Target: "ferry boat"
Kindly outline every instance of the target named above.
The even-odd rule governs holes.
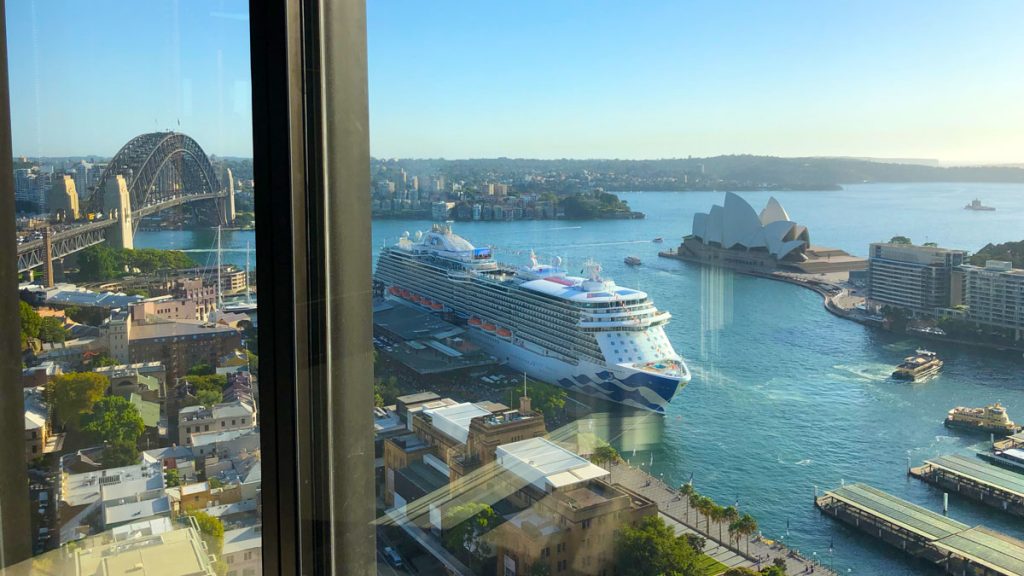
[[[450,223],[436,224],[428,233],[403,234],[398,243],[381,249],[373,281],[386,299],[412,306],[403,294],[417,294],[441,305],[441,309],[429,309],[466,322],[468,337],[498,359],[536,379],[559,385],[573,392],[661,413],[678,390],[690,381],[691,375],[682,357],[676,353],[663,329],[672,315],[656,308],[645,292],[616,285],[613,280],[601,277],[601,266],[592,260],[585,263],[583,276],[568,275],[557,258],[552,264],[541,264],[531,251],[529,266],[515,266],[494,260],[490,247],[478,248],[452,231]]]
[[[926,350],[918,349],[914,356],[906,357],[891,375],[893,379],[913,381],[920,381],[931,377],[938,373],[943,363],[938,357],[936,353]]]
[[[974,199],[968,204],[963,208],[967,210],[980,211],[992,211],[996,210],[994,207],[984,206],[979,199]]]
[[[657,237],[653,239],[654,244],[655,243],[663,243],[664,241],[663,237]]]
[[[1005,435],[1010,435],[1015,433],[1021,428],[1010,419],[1004,407],[999,402],[982,408],[956,407],[950,410],[945,420],[945,426],[952,428],[958,428],[976,431],[989,432]]]
[[[641,260],[637,257],[633,256],[627,256],[624,260],[624,264],[631,266],[638,266],[642,264]]]

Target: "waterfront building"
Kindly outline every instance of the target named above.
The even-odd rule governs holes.
[[[773,196],[759,215],[750,204],[737,194],[728,192],[722,206],[716,205],[707,213],[694,213],[691,232],[675,251],[661,252],[661,256],[705,264],[739,269],[743,271],[767,273],[783,270],[812,274],[835,272],[845,272],[866,268],[865,259],[855,257],[839,249],[811,245],[808,228],[792,221],[782,206]]]
[[[954,292],[963,294],[962,304],[967,305],[967,319],[981,324],[1002,328],[1012,331],[1014,340],[1021,340],[1024,336],[1024,269],[1014,269],[1010,262],[988,260],[984,267],[964,264],[953,273],[953,282]]]
[[[516,513],[506,514],[506,521],[487,536],[495,547],[499,574],[605,574],[614,571],[614,544],[617,531],[648,516],[658,515],[657,504],[636,492],[611,482],[608,471],[543,438],[534,438],[500,446],[496,454],[498,469],[495,479],[499,493],[509,494],[505,501],[519,509]]]
[[[931,314],[940,308],[949,308],[951,304],[951,287],[952,271],[963,263],[966,255],[964,251],[947,249],[934,246],[919,246],[907,244],[871,243],[868,265],[868,303],[876,309],[886,305],[907,309],[917,314]]]

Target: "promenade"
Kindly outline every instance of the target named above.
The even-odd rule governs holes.
[[[748,567],[756,570],[772,565],[774,559],[783,558],[786,562],[786,573],[791,575],[812,574],[835,576],[834,572],[818,562],[800,556],[778,543],[770,545],[756,537],[731,542],[727,524],[711,520],[709,525],[706,518],[690,507],[687,500],[677,490],[666,485],[660,480],[651,476],[646,472],[628,465],[624,461],[608,466],[612,482],[621,484],[641,494],[657,503],[661,515],[668,525],[673,526],[677,534],[695,533],[705,537],[707,541],[703,552],[729,567]]]

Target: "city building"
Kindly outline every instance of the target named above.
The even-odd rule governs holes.
[[[222,559],[228,566],[227,576],[260,576],[262,572],[262,529],[261,525],[257,525],[225,531],[223,540]]]
[[[839,249],[811,245],[808,228],[793,222],[783,207],[773,196],[759,215],[750,204],[736,193],[728,192],[722,206],[714,205],[708,213],[694,213],[691,232],[675,251],[661,252],[661,256],[716,266],[734,268],[748,272],[770,273],[779,270],[815,274],[863,269],[868,263],[863,259],[855,257]]]
[[[61,367],[58,363],[51,361],[46,361],[33,366],[22,369],[22,386],[27,388],[45,386],[57,376],[63,373]]]
[[[194,520],[187,527],[175,529],[169,520],[163,519],[155,521],[137,521],[106,534],[92,537],[82,541],[74,550],[74,575],[79,576],[105,576],[119,574],[143,573],[149,576],[217,576],[213,564],[214,559],[201,537]]]
[[[24,399],[25,443],[25,457],[27,462],[40,457],[45,453],[50,435],[50,425],[49,410],[43,400],[43,388],[23,388]]]
[[[252,405],[238,401],[218,404],[208,408],[203,406],[189,406],[180,409],[178,413],[178,443],[182,445],[193,445],[193,434],[216,432],[214,433],[253,429],[257,426],[255,409]]]
[[[111,356],[124,363],[159,361],[165,366],[167,382],[173,382],[187,373],[189,369],[198,364],[216,365],[219,358],[241,347],[241,333],[234,328],[190,320],[132,322],[127,320],[128,313],[119,313],[117,319],[112,315],[108,329],[111,337]],[[112,337],[119,337],[126,332],[128,339],[128,361],[115,354],[115,344],[122,341]]]
[[[141,321],[149,319],[178,320],[198,320],[203,321],[207,320],[206,311],[200,308],[195,300],[175,298],[169,295],[150,298],[131,304],[130,308],[132,318]]]
[[[658,513],[657,504],[643,496],[618,484],[610,484],[608,471],[543,438],[533,438],[499,447],[496,454],[499,473],[495,475],[495,482],[505,484],[498,492],[509,494],[507,501],[517,507],[518,511],[506,515],[506,521],[486,536],[496,550],[498,574],[521,574],[538,573],[575,575],[590,574],[611,574],[614,569],[614,546],[616,534],[621,528]]]
[[[868,306],[877,309],[887,305],[906,309],[918,314],[932,314],[937,309],[951,307],[951,292],[950,288],[953,270],[964,262],[966,255],[964,251],[947,249],[934,246],[919,246],[908,244],[874,243],[870,245],[868,267]]]
[[[967,306],[967,320],[1012,331],[1013,340],[1021,340],[1024,336],[1024,269],[1014,269],[1010,262],[988,260],[984,267],[965,264],[953,271],[952,292],[960,298],[954,298],[953,305],[962,304]]]
[[[144,461],[140,464],[72,474],[65,468],[62,472],[59,490],[60,509],[58,516],[61,544],[91,533],[95,527],[104,530],[144,520],[159,518],[169,518],[171,514],[170,500],[165,493],[165,483],[161,461]]]
[[[166,395],[166,371],[161,362],[143,362],[139,363],[99,367],[92,370],[108,378],[111,383],[110,394],[125,396],[134,393],[139,394],[148,400],[155,400]]]

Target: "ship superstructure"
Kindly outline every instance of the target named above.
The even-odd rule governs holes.
[[[519,267],[495,261],[490,248],[478,248],[452,231],[449,224],[437,224],[427,233],[410,237],[405,233],[396,245],[382,249],[374,277],[386,297],[440,313],[450,313],[466,322],[471,338],[503,362],[538,379],[557,384],[576,392],[660,413],[679,388],[688,382],[691,376],[683,359],[675,352],[662,327],[671,319],[669,312],[658,310],[645,292],[620,286],[602,276],[599,264],[588,260],[582,276],[568,275],[558,260],[542,265],[532,253],[530,265]]]

